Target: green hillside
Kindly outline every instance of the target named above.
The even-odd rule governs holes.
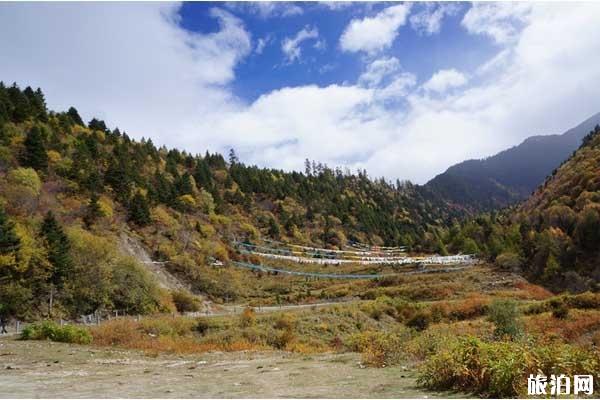
[[[178,149],[157,148],[150,139],[134,140],[117,128],[109,130],[104,121],[94,119],[85,124],[74,107],[63,113],[47,110],[42,90],[0,85],[0,279],[3,313],[7,315],[59,313],[77,315],[107,308],[141,313],[173,308],[172,295],[156,287],[136,260],[125,257],[120,245],[124,234],[142,243],[154,261],[167,261],[169,269],[196,290],[212,297],[231,300],[236,297],[236,279],[228,269],[218,270],[207,267],[216,260],[226,262],[237,253],[229,246],[232,239],[256,239],[260,236],[335,249],[352,241],[381,245],[408,245],[414,250],[439,250],[439,239],[430,227],[446,222],[454,216],[429,189],[409,184],[394,184],[369,178],[366,172],[352,174],[307,161],[305,173],[286,172],[243,165],[232,150],[227,160],[220,154],[195,155]]]

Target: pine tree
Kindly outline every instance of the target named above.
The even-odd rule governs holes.
[[[35,125],[28,133],[24,143],[25,147],[25,151],[22,157],[22,163],[24,166],[33,168],[39,171],[46,172],[48,165],[48,159],[44,142],[40,129]]]
[[[128,220],[140,226],[148,225],[151,222],[149,206],[146,197],[140,193],[136,193],[132,198],[129,205],[129,215]]]
[[[78,125],[84,126],[84,125],[83,121],[78,112],[76,108],[72,107],[70,107],[67,112],[67,115],[71,118],[72,122]]]
[[[270,237],[275,238],[279,238],[280,234],[280,229],[279,225],[273,217],[270,217],[268,223],[268,233]]]
[[[16,253],[20,247],[20,239],[16,234],[14,230],[14,225],[8,218],[3,208],[0,207],[0,256],[9,256],[16,255]]]
[[[109,131],[104,121],[93,118],[88,124],[89,129],[94,130],[96,130],[108,133]]]
[[[236,165],[239,161],[234,149],[232,147],[229,152],[229,165],[232,166]]]
[[[19,88],[15,83],[9,88],[7,90],[10,101],[12,104],[12,113],[11,118],[13,121],[18,123],[23,122],[29,117],[31,116],[31,106],[27,97]]]
[[[70,243],[66,235],[50,210],[45,217],[41,229],[41,233],[45,241],[48,261],[52,267],[49,279],[50,286],[49,307],[49,314],[52,315],[55,294],[55,290],[60,291],[63,287],[66,280],[72,274],[73,268],[73,263],[70,254]]]
[[[103,216],[103,213],[98,202],[98,195],[93,191],[90,200],[83,218],[84,224],[85,222],[86,227],[90,228],[97,220]]]

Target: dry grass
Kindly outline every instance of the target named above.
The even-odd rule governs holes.
[[[544,341],[554,341],[559,340],[571,343],[578,342],[591,342],[594,336],[600,329],[600,312],[596,310],[578,310],[572,309],[566,319],[558,319],[553,317],[551,313],[545,313],[531,316],[526,318],[525,328],[528,333],[537,337]]]
[[[231,351],[258,350],[264,348],[244,339],[235,340],[230,342],[216,343],[203,343],[192,333],[196,323],[193,319],[181,318],[158,317],[150,319],[145,319],[139,322],[131,319],[115,319],[104,323],[96,327],[92,328],[93,344],[101,346],[114,346],[141,350],[151,354],[155,354],[164,352],[180,354],[191,353],[200,353],[212,351]]]
[[[554,294],[548,290],[538,285],[533,284],[526,282],[516,282],[515,287],[520,290],[512,294],[516,297],[522,300],[544,300],[553,296]]]

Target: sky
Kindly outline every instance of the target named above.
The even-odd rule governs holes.
[[[490,156],[533,135],[562,133],[600,110],[600,3],[491,3],[402,3],[286,2],[266,3],[215,2],[187,3],[82,3],[0,3],[0,81],[43,88],[49,108],[60,111],[74,105],[86,121],[95,116],[137,138],[150,138],[157,144],[203,154],[206,150],[227,153],[232,147],[244,163],[287,170],[303,170],[305,158],[333,166],[367,170],[370,176],[424,183],[460,160]]]

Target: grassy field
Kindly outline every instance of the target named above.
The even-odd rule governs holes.
[[[92,351],[133,351],[149,360],[167,357],[244,357],[254,363],[262,357],[280,357],[317,375],[303,387],[299,386],[290,393],[279,392],[276,384],[270,392],[273,396],[363,397],[368,396],[385,397],[421,396],[417,390],[432,389],[437,391],[452,390],[483,396],[503,397],[523,395],[526,388],[526,375],[542,370],[547,373],[600,373],[600,295],[591,293],[557,296],[540,287],[526,282],[520,276],[483,265],[459,272],[422,275],[410,275],[363,281],[305,280],[287,276],[259,275],[246,271],[245,285],[264,295],[249,298],[237,305],[239,314],[196,317],[178,317],[159,315],[138,320],[130,318],[114,319],[90,328]],[[354,360],[344,367],[352,370],[354,390],[336,393],[334,383],[326,392],[318,377],[318,370],[338,360]],[[267,288],[275,286],[291,290],[285,296],[289,303],[307,303],[335,299],[340,303],[314,307],[270,308],[258,313],[251,305],[272,304],[273,297]],[[262,396],[254,383],[247,383],[249,391],[241,392],[235,388],[206,392],[227,397]],[[372,392],[366,379],[370,373],[386,390]],[[47,328],[54,337],[88,337],[72,332],[63,333]],[[393,377],[410,376],[410,388],[403,386],[402,380],[385,385]],[[289,374],[286,378],[291,389],[298,384]]]

